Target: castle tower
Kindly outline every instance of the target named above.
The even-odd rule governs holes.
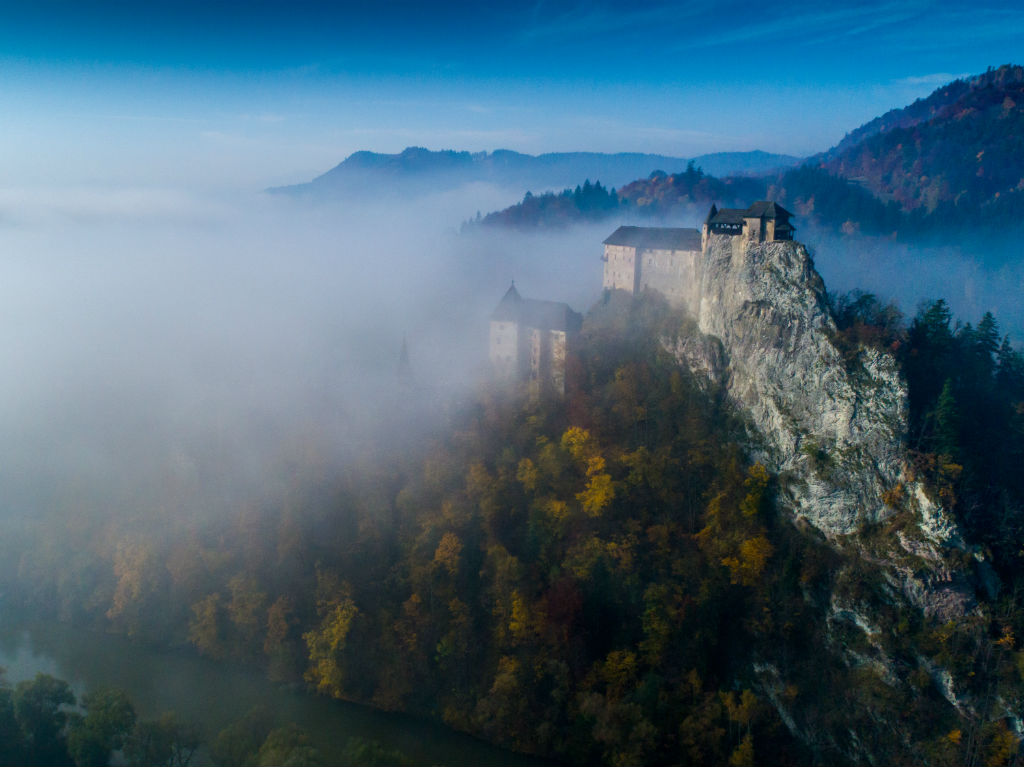
[[[574,345],[582,323],[582,317],[564,303],[521,298],[513,282],[491,316],[490,329],[490,358],[495,375],[500,380],[512,383],[527,383],[534,394],[547,390],[560,395],[565,393],[566,360]]]
[[[520,376],[522,352],[519,325],[523,301],[513,282],[492,314],[490,325],[490,360],[498,378],[515,381]]]

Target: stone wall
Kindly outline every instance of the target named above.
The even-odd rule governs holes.
[[[603,287],[610,290],[619,289],[624,290],[630,293],[635,293],[637,288],[636,269],[636,249],[628,246],[605,245]]]
[[[662,294],[672,305],[685,307],[690,313],[695,315],[699,309],[702,258],[699,251],[686,251],[646,249],[641,251],[640,260],[639,290],[653,290]]]
[[[497,377],[512,380],[519,378],[521,367],[521,356],[518,324],[510,321],[491,321],[490,326],[490,359]]]

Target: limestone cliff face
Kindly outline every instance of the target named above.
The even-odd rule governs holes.
[[[819,596],[804,595],[824,616],[825,651],[851,668],[872,669],[881,684],[907,690],[913,668],[894,661],[892,616],[912,608],[941,623],[979,611],[976,588],[995,596],[1000,583],[979,549],[965,544],[953,519],[908,477],[906,448],[907,390],[893,356],[874,349],[862,349],[852,362],[835,346],[836,327],[826,302],[824,285],[805,247],[797,242],[749,243],[739,237],[711,236],[701,258],[699,295],[687,307],[700,332],[681,332],[679,338],[663,341],[680,363],[722,385],[749,418],[751,452],[779,476],[781,506],[823,532],[844,557],[826,604]],[[785,673],[769,654],[754,666],[761,692],[770,700],[792,733],[809,744],[819,741],[823,724],[812,709],[784,701]],[[916,671],[928,674],[951,706],[963,716],[973,712],[969,678],[960,678],[921,651]],[[833,746],[854,761],[880,762],[865,734],[829,735]],[[875,528],[888,534],[856,534],[868,523],[890,519],[892,523]],[[850,632],[862,634],[860,644],[847,642]],[[884,594],[880,603],[865,594]],[[878,590],[863,588],[869,578]]]
[[[967,549],[952,518],[906,475],[907,392],[894,357],[875,349],[863,349],[854,364],[848,364],[833,342],[836,327],[826,304],[824,286],[805,247],[796,241],[751,243],[737,237],[711,236],[702,257],[699,297],[688,310],[695,316],[699,333],[666,344],[682,365],[725,385],[729,394],[750,417],[752,453],[779,476],[783,506],[833,539],[863,550],[856,533],[865,523],[879,522],[896,513],[893,505],[913,513],[917,524],[912,534],[900,533],[878,549],[861,551],[859,556],[874,562],[887,581],[909,603],[929,614],[946,619],[964,615],[977,605],[964,571],[949,565],[950,551]]]
[[[690,307],[701,332],[721,340],[729,366],[726,378],[729,394],[749,412],[760,436],[759,458],[790,481],[784,483],[792,511],[831,536],[854,532],[866,521],[878,521],[892,513],[882,495],[901,484],[906,417],[906,391],[893,357],[875,350],[864,350],[856,370],[848,370],[842,355],[831,340],[836,328],[825,303],[824,286],[805,247],[797,242],[746,243],[739,237],[711,236],[703,257],[699,306]]]

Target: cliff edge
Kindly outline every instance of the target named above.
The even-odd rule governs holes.
[[[837,330],[827,306],[824,285],[805,246],[795,241],[752,243],[737,237],[711,235],[703,254],[699,307],[692,307],[700,332],[720,338],[727,355],[729,393],[750,414],[757,430],[755,455],[788,480],[784,488],[790,509],[830,536],[853,533],[867,522],[878,522],[893,513],[883,499],[902,482],[908,395],[892,355],[866,348],[852,370],[832,340]]]
[[[890,586],[927,614],[947,618],[964,615],[976,606],[970,576],[952,554],[968,550],[952,517],[926,494],[907,468],[906,439],[908,416],[907,388],[893,355],[875,348],[862,348],[851,362],[835,344],[837,329],[827,304],[824,285],[804,244],[794,241],[751,242],[739,237],[711,235],[701,256],[699,297],[689,309],[703,338],[665,341],[680,363],[725,384],[726,391],[750,418],[750,452],[778,476],[780,506],[815,527],[835,543],[860,550],[859,557],[874,561]],[[857,533],[872,524],[885,522],[901,514],[900,532],[867,545]],[[972,551],[979,567],[988,570],[981,552]]]

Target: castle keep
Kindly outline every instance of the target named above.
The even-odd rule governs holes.
[[[571,349],[582,326],[582,316],[564,303],[521,298],[513,283],[493,313],[490,325],[490,360],[498,377],[509,382],[526,382],[535,393],[545,388],[564,395],[567,352]]]
[[[707,247],[709,235],[716,234],[740,238],[744,241],[757,242],[792,240],[794,228],[790,223],[791,214],[773,201],[758,201],[746,209],[719,209],[713,204],[701,230],[689,228],[666,228],[621,226],[604,241],[604,276],[603,285],[606,290],[622,290],[634,294],[647,290],[655,290],[664,295],[670,303],[694,308],[697,304],[700,290],[702,256]]]
[[[746,209],[719,209],[713,204],[701,229],[621,226],[604,241],[604,268],[603,285],[606,290],[622,290],[633,295],[650,289],[663,294],[672,305],[687,307],[692,313],[699,307],[704,258],[711,235],[724,235],[737,238],[737,242],[761,242],[792,239],[794,228],[790,223],[791,214],[774,202],[758,201]],[[527,384],[534,394],[544,390],[565,394],[566,360],[582,327],[582,316],[564,303],[523,298],[512,283],[490,318],[490,360],[496,377],[507,382]]]

